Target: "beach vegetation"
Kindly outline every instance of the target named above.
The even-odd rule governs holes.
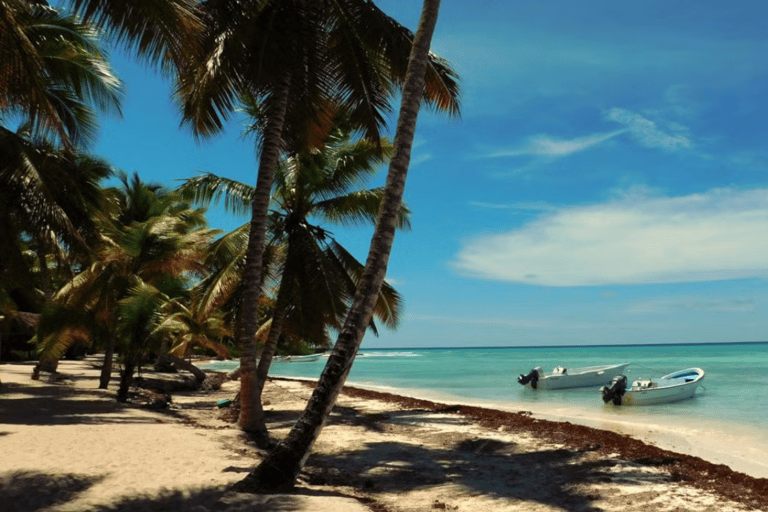
[[[36,140],[22,127],[16,133],[0,126],[0,219],[0,235],[5,243],[0,254],[0,313],[4,317],[3,332],[7,338],[6,349],[27,350],[23,347],[29,336],[28,329],[36,326],[37,316],[60,287],[72,278],[77,269],[89,261],[91,247],[98,238],[98,228],[93,219],[94,213],[105,206],[105,200],[101,188],[101,181],[111,175],[112,170],[108,163],[97,158],[56,147],[44,140]]]
[[[68,149],[86,146],[93,141],[97,128],[97,112],[120,112],[122,85],[109,66],[106,53],[100,46],[96,31],[90,25],[51,7],[43,0],[7,0],[0,3],[0,125],[16,120],[26,125],[28,136],[37,141],[45,140]]]
[[[386,184],[366,265],[357,288],[354,300],[326,365],[301,417],[288,434],[247,477],[234,486],[235,490],[245,492],[275,491],[281,489],[292,488],[343,387],[372,316],[384,280],[396,229],[401,219],[401,205],[415,131],[416,122],[425,88],[425,77],[429,61],[429,49],[439,10],[440,0],[424,0],[422,15],[410,54],[402,101],[395,135],[393,156],[390,162]]]
[[[377,140],[386,120],[392,94],[404,78],[412,37],[411,32],[380,11],[372,2],[360,0],[331,1],[317,0],[255,0],[236,3],[212,1],[201,4],[203,24],[200,61],[181,70],[177,92],[184,105],[184,118],[198,134],[205,136],[221,131],[224,122],[239,105],[244,95],[257,98],[264,115],[260,129],[258,174],[251,209],[247,253],[243,275],[244,286],[235,337],[241,349],[241,413],[237,424],[246,431],[256,428],[256,365],[258,350],[253,340],[260,324],[256,305],[261,294],[263,261],[269,218],[269,209],[273,179],[282,152],[313,146],[314,134],[331,120],[329,108],[340,104],[348,109],[351,123],[373,140]],[[445,62],[431,55],[426,99],[440,108],[457,110],[455,75]]]
[[[254,391],[256,398],[256,428],[250,432],[268,443],[268,436],[261,400],[261,393],[280,340],[293,340],[294,344],[327,349],[331,345],[330,330],[340,329],[364,266],[334,238],[333,233],[318,223],[348,226],[374,224],[383,193],[383,188],[359,188],[373,176],[391,153],[391,145],[387,140],[374,141],[354,136],[341,111],[339,116],[320,140],[322,145],[292,154],[280,161],[276,169],[268,234],[268,244],[275,266],[264,274],[273,276],[275,291],[269,313],[271,321],[260,354]],[[253,188],[227,179],[209,174],[187,180],[180,190],[183,195],[207,204],[220,193],[226,197],[226,204],[235,211],[243,210],[253,193]],[[390,328],[395,328],[399,321],[402,299],[393,287],[385,281],[376,304],[375,317]],[[409,228],[409,210],[402,204],[398,227]],[[377,325],[372,319],[368,328],[376,335]]]
[[[125,387],[130,383],[136,363],[151,349],[158,352],[164,335],[169,334],[168,323],[162,329],[163,321],[172,315],[180,299],[187,300],[191,280],[205,274],[204,259],[209,244],[219,232],[207,228],[203,210],[191,208],[175,194],[158,185],[143,183],[138,177],[121,174],[122,186],[105,189],[105,193],[109,199],[109,209],[97,217],[101,239],[93,248],[93,261],[78,273],[56,293],[49,308],[42,315],[37,339],[42,359],[57,359],[76,339],[105,350],[100,387],[107,388],[111,374],[114,354],[117,349],[123,357],[123,370],[121,374],[121,399],[125,398]],[[48,322],[47,318],[59,318],[59,322]],[[83,322],[83,317],[92,318],[92,322]]]
[[[4,242],[0,255],[0,335],[6,338],[0,357],[12,350],[23,356],[28,331],[35,328],[38,314],[59,285],[71,277],[71,269],[86,252],[95,231],[89,215],[101,199],[97,183],[110,172],[108,164],[84,153],[96,134],[98,113],[120,113],[122,84],[112,71],[95,32],[92,27],[51,7],[44,1],[7,0],[0,3],[0,221],[0,236]]]

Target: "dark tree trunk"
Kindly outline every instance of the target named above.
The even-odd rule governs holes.
[[[100,378],[99,389],[107,389],[111,378],[114,355],[115,342],[116,342],[114,335],[110,335],[109,342],[105,352]]]
[[[117,395],[117,401],[122,402],[126,402],[128,398],[128,393],[133,380],[133,375],[138,357],[139,355],[127,354],[120,375],[121,375],[120,384]]]
[[[285,289],[282,285],[279,291],[268,337],[262,349],[256,373],[256,378],[253,390],[255,402],[253,429],[249,431],[254,441],[261,447],[271,447],[272,443],[266,424],[266,417],[263,408],[262,395],[280,336],[282,332],[282,327],[287,311],[285,293]]]
[[[202,370],[190,362],[184,359],[173,356],[169,354],[163,356],[174,365],[177,369],[181,369],[190,372],[194,376],[197,385],[200,385],[207,377],[206,373]]]
[[[333,351],[302,416],[285,439],[243,480],[233,486],[234,490],[244,492],[274,492],[292,488],[348,376],[366,329],[372,317],[374,308],[386,271],[399,215],[420,103],[424,92],[425,74],[431,41],[439,9],[440,0],[424,0],[423,11],[410,56],[394,143],[394,153],[390,163],[385,192],[365,269],[353,303]]]
[[[258,318],[257,305],[261,290],[262,263],[265,245],[269,205],[274,175],[278,162],[282,137],[282,132],[289,101],[290,78],[286,77],[285,82],[270,104],[269,115],[264,135],[256,187],[252,204],[252,215],[243,278],[245,285],[238,323],[237,342],[241,348],[240,403],[240,413],[237,425],[245,431],[258,431],[257,415],[260,404],[255,393],[257,350],[254,338],[258,328]]]

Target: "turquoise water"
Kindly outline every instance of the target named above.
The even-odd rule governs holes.
[[[643,435],[655,433],[672,448],[682,449],[674,439],[683,434],[709,437],[713,444],[740,445],[743,452],[739,456],[747,462],[760,458],[768,461],[768,342],[740,344],[723,344],[508,348],[471,348],[364,350],[359,353],[346,383],[441,401],[479,404],[503,409],[524,410],[595,426]],[[602,402],[598,389],[587,388],[564,390],[533,390],[516,383],[516,376],[540,365],[546,372],[559,365],[572,368],[630,362],[626,374],[630,380],[642,377],[654,377],[691,367],[700,367],[707,373],[695,398],[671,404],[639,407],[618,407]],[[275,363],[270,374],[275,376],[318,378],[326,361],[322,358],[315,362]],[[237,361],[214,363],[217,368],[232,368]]]

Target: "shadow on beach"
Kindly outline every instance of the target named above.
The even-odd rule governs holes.
[[[312,510],[311,498],[338,498],[357,501],[359,499],[339,492],[305,489],[297,489],[294,494],[257,495],[230,493],[225,486],[216,486],[182,490],[166,489],[152,495],[144,494],[125,497],[113,503],[97,505],[83,509],[75,502],[91,487],[100,482],[101,478],[74,474],[48,474],[18,471],[0,476],[0,502],[3,512],[45,512],[56,511],[141,512],[184,511],[197,512],[288,512]]]
[[[641,486],[671,481],[670,475],[644,470],[641,465],[629,468],[622,462],[601,457],[585,457],[593,449],[541,449],[533,452],[521,450],[516,443],[481,437],[468,438],[463,433],[451,434],[446,432],[423,435],[414,431],[414,437],[430,445],[380,442],[366,443],[361,449],[332,455],[312,454],[305,470],[312,485],[350,486],[361,491],[399,494],[443,486],[457,486],[466,494],[514,502],[536,503],[566,510],[595,511],[602,509],[594,505],[596,497],[588,491],[589,485],[610,483],[619,486]],[[400,423],[403,417],[407,425],[413,417],[413,411],[402,411],[381,419],[389,425]],[[430,418],[431,425],[441,421],[447,424],[461,425],[462,418]]]
[[[0,409],[0,423],[22,425],[64,425],[87,424],[132,423],[150,420],[129,414],[130,406],[118,403],[112,393],[101,390],[76,387],[64,384],[49,386],[30,386],[22,384],[10,383],[4,384]]]
[[[5,512],[34,512],[46,510],[54,510],[77,498],[78,494],[83,492],[100,481],[100,478],[71,474],[63,474],[51,475],[40,473],[23,471],[0,475],[0,501]]]
[[[500,504],[549,509],[588,511],[603,510],[607,499],[611,510],[641,511],[673,485],[700,487],[763,510],[768,503],[768,479],[755,479],[694,457],[668,452],[625,436],[573,424],[535,419],[528,414],[437,403],[346,387],[325,428],[341,428],[350,439],[333,439],[331,430],[322,434],[328,445],[310,455],[295,492],[285,495],[245,495],[230,493],[221,485],[180,487],[179,479],[156,491],[131,493],[130,488],[114,502],[94,502],[95,486],[108,484],[102,475],[17,470],[12,465],[0,477],[0,502],[3,512],[93,511],[110,512],[185,510],[192,512],[340,511],[346,508],[317,508],[317,503],[342,499],[378,512],[414,509],[409,499],[439,498],[443,501],[421,502],[422,508],[454,510],[496,501]],[[116,403],[113,391],[80,387],[77,375],[66,377],[75,383],[4,382],[0,405],[0,437],[12,439],[19,426],[180,423],[199,429],[192,435],[210,439],[224,457],[212,476],[231,474],[239,479],[257,463],[261,453],[237,435],[219,435],[212,430],[235,428],[223,421],[226,411],[217,410],[215,401],[228,393],[178,392],[179,410],[135,412],[139,405]],[[267,417],[268,427],[279,438],[299,419],[310,383],[291,387],[271,386],[265,398],[273,402]],[[116,467],[136,472],[137,465],[124,467],[119,459]],[[168,449],[193,450],[193,443]],[[200,469],[205,469],[206,459],[198,454]],[[197,460],[181,471],[195,471]],[[635,494],[648,494],[643,500],[632,500]]]

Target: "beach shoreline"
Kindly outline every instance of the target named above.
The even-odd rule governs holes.
[[[686,418],[678,419],[647,417],[637,414],[620,414],[610,405],[588,409],[583,407],[553,407],[549,405],[520,401],[492,401],[452,396],[438,392],[381,386],[351,381],[347,386],[388,394],[398,395],[450,405],[465,405],[510,412],[528,411],[536,418],[558,422],[567,422],[626,435],[665,449],[701,458],[717,464],[724,464],[732,469],[757,478],[768,478],[768,432],[723,420],[710,419],[693,424]],[[280,375],[281,378],[311,382],[313,380]],[[643,408],[633,408],[633,412],[640,412]]]
[[[308,462],[295,493],[279,498],[287,505],[279,510],[349,511],[368,510],[398,512],[433,508],[453,510],[593,510],[688,510],[693,511],[768,510],[768,479],[751,477],[720,464],[646,444],[632,437],[567,422],[545,420],[533,414],[435,402],[355,387],[351,382],[345,389]],[[215,403],[236,393],[238,382],[228,382],[218,391],[174,394],[170,411],[153,411],[134,405],[123,406],[114,402],[114,389],[97,391],[98,373],[93,361],[61,361],[62,380],[52,383],[29,380],[30,364],[0,364],[0,449],[5,455],[0,464],[3,503],[42,482],[67,497],[64,502],[33,509],[63,511],[100,509],[117,512],[158,509],[172,499],[194,510],[273,510],[264,496],[233,497],[224,491],[264,456],[223,415]],[[270,431],[277,440],[288,432],[311,392],[312,382],[273,378],[264,393]],[[64,492],[49,481],[56,475],[69,475]]]

